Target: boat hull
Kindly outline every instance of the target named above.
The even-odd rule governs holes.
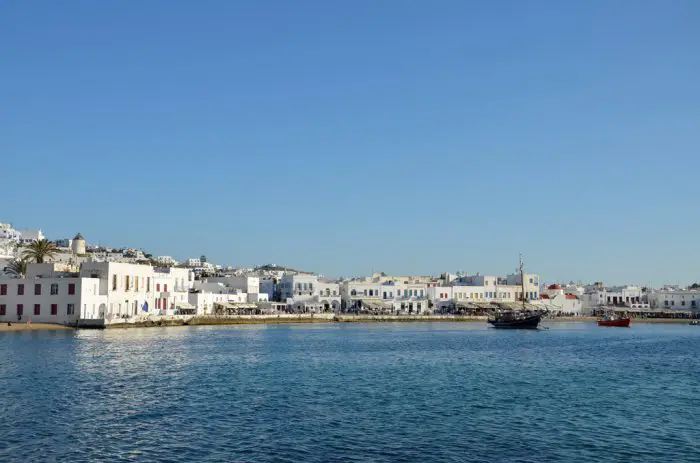
[[[541,315],[533,315],[535,316],[526,317],[522,319],[514,320],[502,320],[489,319],[488,322],[490,324],[495,328],[502,329],[537,329],[539,324],[541,320]]]
[[[598,326],[617,327],[630,327],[631,322],[631,318],[622,318],[624,319],[608,320],[599,320],[598,322]]]

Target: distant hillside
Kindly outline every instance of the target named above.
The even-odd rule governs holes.
[[[268,264],[256,267],[255,266],[255,270],[264,271],[283,271],[287,272],[306,273],[310,273],[307,272],[288,267],[278,265],[274,264]]]

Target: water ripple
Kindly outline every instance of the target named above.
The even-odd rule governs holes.
[[[697,424],[700,369],[700,329],[684,326],[636,326],[628,330],[606,330],[580,324],[561,324],[539,332],[500,332],[473,324],[413,324],[247,326],[29,333],[0,333],[0,417],[0,461],[197,461],[217,462],[244,461],[304,462],[431,461],[477,462],[700,461]]]

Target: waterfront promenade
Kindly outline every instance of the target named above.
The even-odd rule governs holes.
[[[395,323],[428,322],[443,323],[447,322],[468,323],[486,323],[487,317],[483,316],[420,315],[412,316],[362,315],[306,314],[280,314],[276,315],[234,315],[212,316],[151,316],[127,322],[107,325],[108,329],[180,326],[210,326],[223,325],[286,324],[331,323]],[[37,323],[12,323],[12,325],[0,324],[0,332],[19,331],[63,330],[75,328],[68,326],[55,324]],[[543,325],[550,323],[595,323],[597,317],[556,317],[543,319]],[[633,320],[633,325],[639,323],[668,324],[687,324],[690,320],[674,318],[638,318]]]

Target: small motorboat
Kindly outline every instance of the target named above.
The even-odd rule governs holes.
[[[605,317],[597,321],[598,326],[619,327],[630,327],[631,322],[631,318],[627,317]]]
[[[689,325],[694,326],[700,326],[700,320],[694,320],[690,322]]]

